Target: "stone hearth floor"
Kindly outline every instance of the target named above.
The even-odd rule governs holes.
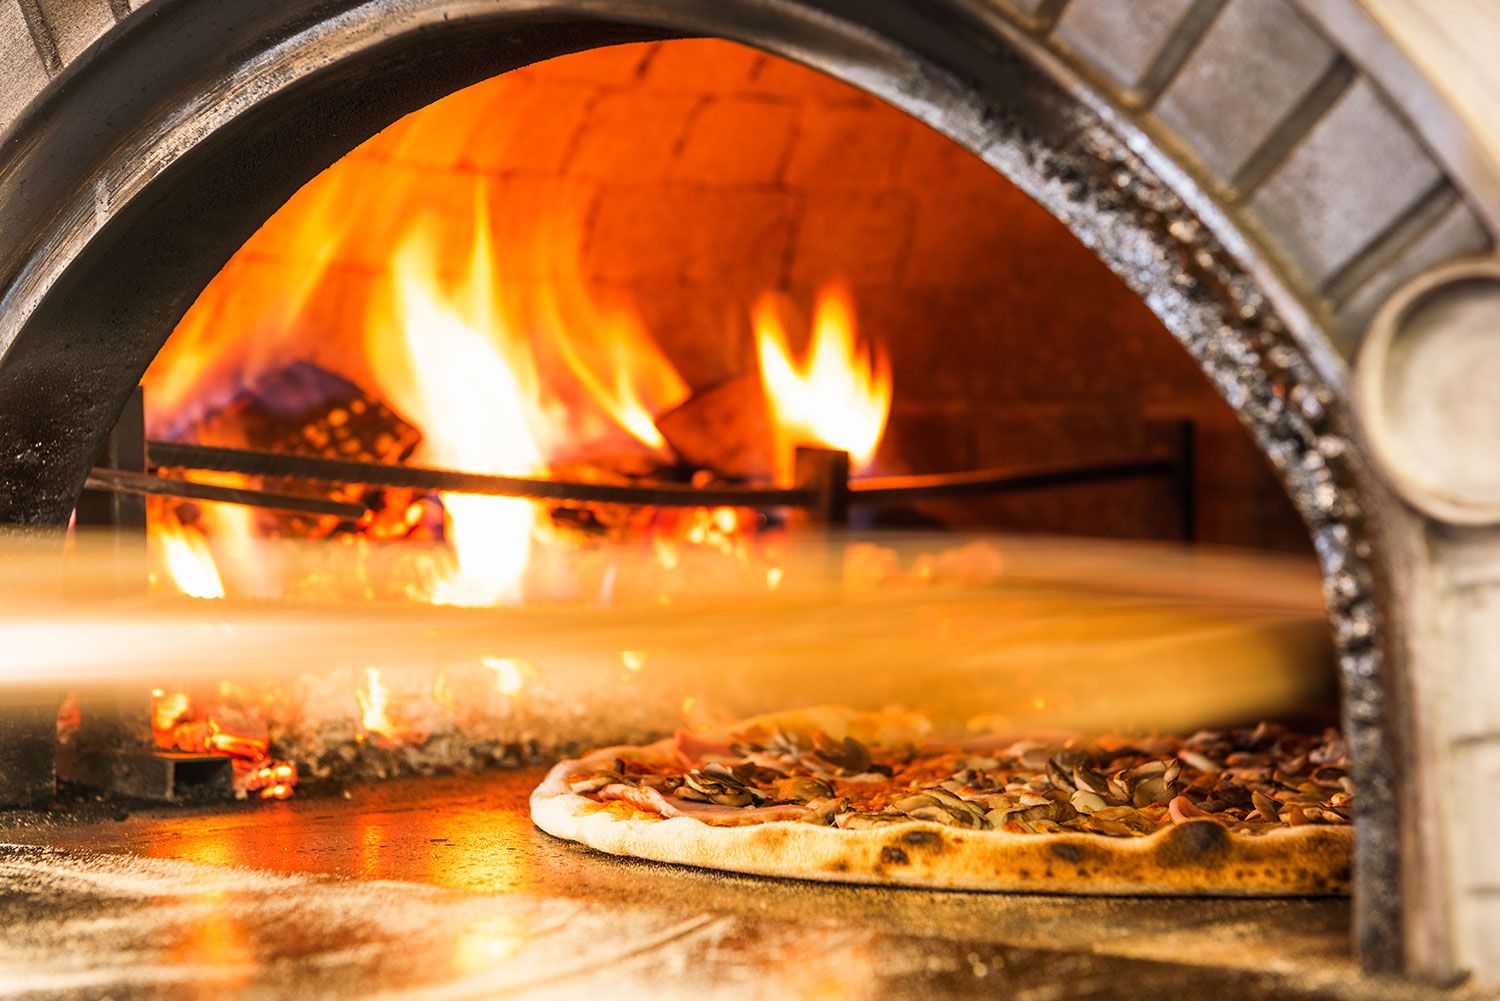
[[[525,802],[540,770],[395,781],[273,803],[68,814],[0,813],[0,997],[451,999],[501,996],[531,998],[1006,998],[1048,1001],[1065,998],[1406,999],[1456,995],[1358,978],[1349,958],[1347,900],[1165,900],[1049,897],[864,888],[777,881],[611,858],[552,839],[531,826]]]

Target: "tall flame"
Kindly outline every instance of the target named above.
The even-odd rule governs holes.
[[[428,464],[473,472],[519,476],[545,474],[549,467],[531,428],[532,415],[539,411],[537,375],[523,342],[506,327],[495,299],[493,244],[481,213],[466,268],[457,281],[445,281],[439,272],[439,251],[429,234],[418,230],[397,251],[393,261],[394,323],[374,322],[367,329],[369,356],[387,395],[425,431],[420,458]],[[457,572],[436,586],[432,600],[444,604],[483,606],[516,599],[529,557],[538,511],[533,502],[449,493],[442,498],[448,515],[448,537],[457,559]]]
[[[587,391],[593,404],[640,443],[666,456],[666,442],[655,424],[655,416],[681,404],[689,395],[689,386],[666,357],[631,304],[622,301],[604,302],[588,288],[581,272],[582,218],[579,212],[580,198],[569,199],[548,233],[538,241],[538,253],[550,279],[537,291],[536,324],[549,349],[555,350],[570,375]]]
[[[790,466],[792,449],[799,444],[822,444],[849,452],[855,469],[866,468],[874,457],[888,419],[892,395],[892,378],[888,359],[878,347],[857,345],[854,306],[846,287],[832,284],[820,293],[815,306],[810,344],[804,361],[794,361],[776,299],[763,296],[754,310],[753,319],[760,369],[777,439],[778,472],[785,475]]]

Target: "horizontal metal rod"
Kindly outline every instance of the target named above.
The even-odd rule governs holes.
[[[322,498],[291,495],[168,478],[146,473],[94,468],[84,482],[87,489],[141,495],[154,495],[232,504],[307,514],[333,516],[353,520],[363,517],[368,511],[363,505]]]
[[[880,477],[850,481],[851,504],[892,504],[919,500],[1022,491],[1085,483],[1094,483],[1152,476],[1169,476],[1177,474],[1177,465],[1168,459],[1145,459],[1106,464],[1057,466],[1039,469],[993,469],[946,474]]]
[[[623,485],[479,474],[429,468],[320,458],[240,449],[152,441],[148,443],[148,462],[158,466],[365,485],[579,503],[606,503],[666,507],[804,507],[812,502],[811,491],[800,488],[719,487],[699,488],[684,484],[659,483]]]
[[[684,484],[606,484],[470,473],[430,468],[321,458],[241,449],[152,441],[148,443],[148,461],[158,466],[365,485],[579,503],[602,503],[670,507],[807,507],[813,502],[812,491],[804,488],[724,487],[700,488]],[[849,482],[851,504],[886,505],[918,500],[1001,493],[1155,476],[1175,476],[1178,464],[1164,457],[1104,464],[1055,466],[1039,469],[993,469],[944,474],[869,478]]]

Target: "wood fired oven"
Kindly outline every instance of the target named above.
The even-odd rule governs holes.
[[[1488,71],[1463,64],[1497,28],[1479,4],[1438,17],[1402,0],[941,0],[452,0],[216,4],[193,0],[15,0],[0,6],[0,288],[0,520],[19,533],[66,527],[95,465],[142,469],[136,388],[185,313],[228,260],[300,186],[400,116],[516,67],[607,46],[706,36],[741,43],[813,68],[882,100],[969,150],[1062,222],[1161,321],[1238,415],[1303,520],[1318,558],[1342,686],[1342,723],[1358,788],[1354,948],[1366,972],[1500,982],[1500,878],[1485,836],[1500,814],[1472,789],[1498,775],[1493,641],[1496,421],[1487,394],[1500,274],[1490,255],[1500,204]],[[0,799],[19,803],[50,790],[56,704],[46,693],[14,696],[0,720]],[[902,352],[920,364],[920,338]]]

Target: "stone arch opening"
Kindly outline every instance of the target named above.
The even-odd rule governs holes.
[[[1432,262],[1489,245],[1487,229],[1465,195],[1355,64],[1311,22],[1299,65],[1303,88],[1261,105],[1268,120],[1223,133],[1182,88],[1234,52],[1234,33],[1255,31],[1253,4],[1183,4],[1141,17],[1097,4],[925,5],[747,0],[709,5],[687,1],[376,3],[290,6],[271,12],[161,3],[147,19],[106,4],[78,4],[70,16],[21,24],[35,52],[16,64],[24,79],[0,182],[0,217],[15,236],[0,255],[0,518],[11,525],[56,526],[66,521],[98,445],[177,318],[242,240],[301,183],[385,123],[460,86],[536,59],[606,44],[683,35],[719,35],[802,61],[882,97],[971,149],[1069,225],[1166,323],[1239,413],[1275,466],[1308,524],[1322,563],[1344,672],[1346,725],[1363,793],[1358,854],[1360,950],[1370,968],[1405,966],[1403,886],[1420,877],[1421,842],[1403,859],[1402,839],[1412,842],[1407,703],[1398,642],[1405,519],[1374,478],[1344,390],[1341,349],[1391,287]],[[1396,174],[1350,175],[1346,154],[1376,142]],[[1359,225],[1336,226],[1355,205]],[[1245,70],[1275,77],[1278,65]]]

